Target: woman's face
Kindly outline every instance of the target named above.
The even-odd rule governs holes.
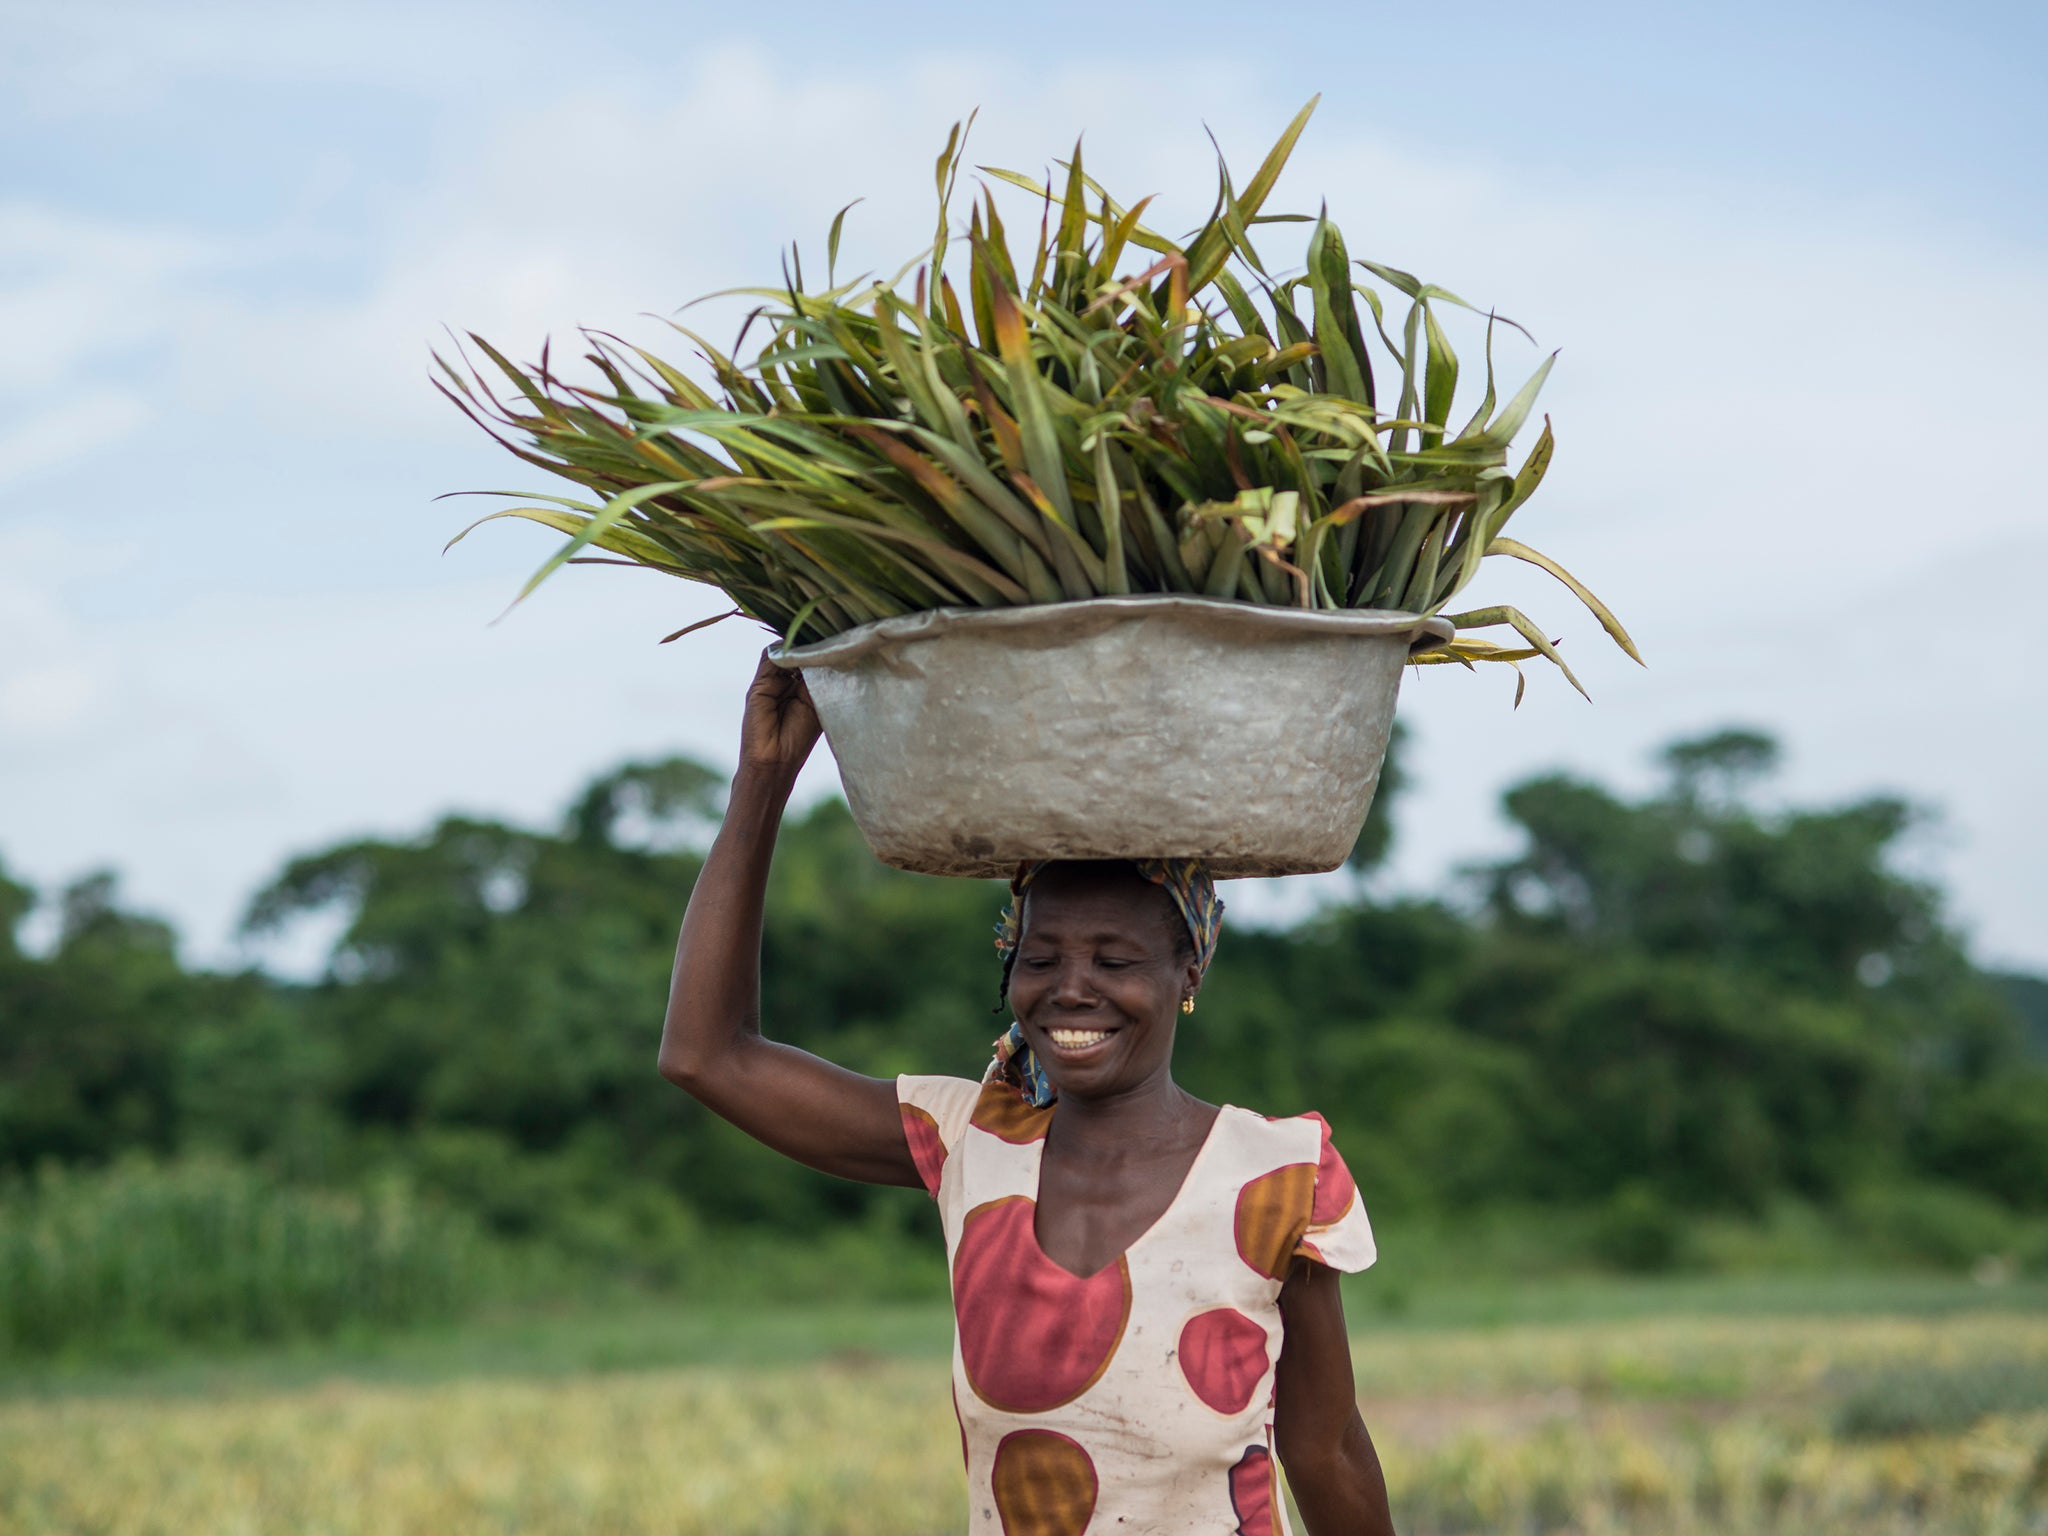
[[[1179,1007],[1199,986],[1200,976],[1180,918],[1166,893],[1127,867],[1053,866],[1042,872],[1027,891],[1020,938],[1008,996],[1026,1039],[1061,1095],[1099,1097],[1126,1091],[1168,1068]]]

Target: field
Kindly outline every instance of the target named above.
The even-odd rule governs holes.
[[[927,1308],[700,1316],[645,1301],[599,1312],[505,1318],[463,1330],[254,1355],[13,1377],[0,1397],[0,1529],[23,1536],[289,1532],[339,1536],[611,1533],[615,1536],[908,1536],[961,1530],[964,1496],[944,1379],[945,1315]],[[1381,1446],[1404,1533],[1726,1533],[1730,1536],[2017,1536],[2048,1531],[2048,1314],[2038,1295],[1945,1282],[1850,1294],[1643,1287],[1523,1296],[1508,1319],[1487,1298],[1450,1297],[1397,1319],[1362,1313],[1354,1350],[1367,1418]]]

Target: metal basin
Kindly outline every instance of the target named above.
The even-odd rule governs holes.
[[[1378,784],[1404,661],[1451,638],[1446,621],[1386,611],[1310,612],[1183,596],[1138,596],[989,610],[942,609],[868,624],[815,644],[770,653],[780,665],[801,668],[838,764],[851,812],[880,860],[903,869],[943,875],[1007,877],[1023,859],[1203,857],[1219,876],[1303,874],[1339,867],[1353,846]]]

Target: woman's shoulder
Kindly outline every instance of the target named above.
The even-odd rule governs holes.
[[[979,1091],[979,1085],[968,1079],[945,1076],[904,1074],[897,1077],[897,1097],[905,1138],[921,1179],[928,1191],[936,1198],[945,1164],[966,1132]]]
[[[1236,1117],[1257,1161],[1271,1168],[1247,1184],[1238,1201],[1238,1226],[1255,1228],[1271,1241],[1254,1245],[1263,1253],[1270,1247],[1276,1278],[1283,1274],[1286,1260],[1302,1256],[1341,1270],[1360,1270],[1374,1263],[1376,1247],[1358,1188],[1323,1116],[1313,1111],[1289,1116],[1271,1116],[1243,1109]],[[1245,1233],[1240,1230],[1240,1248],[1245,1246]]]
[[[1255,1135],[1277,1144],[1304,1144],[1314,1149],[1311,1160],[1320,1161],[1326,1154],[1335,1155],[1331,1127],[1320,1113],[1312,1110],[1290,1115],[1273,1115],[1241,1106],[1225,1104],[1223,1111],[1236,1115]]]
[[[928,1190],[936,1195],[943,1166],[974,1130],[983,1133],[1019,1147],[1043,1139],[1051,1122],[1052,1108],[1030,1106],[1011,1084],[995,1078],[978,1081],[956,1077],[904,1075],[897,1079],[898,1101],[908,1143]]]
[[[902,1074],[896,1080],[899,1104],[937,1116],[951,1115],[964,1108],[971,1109],[982,1085],[971,1079],[944,1075],[924,1075]]]

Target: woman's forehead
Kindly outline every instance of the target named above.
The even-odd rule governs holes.
[[[1024,935],[1096,938],[1121,938],[1152,942],[1161,937],[1162,922],[1179,920],[1167,892],[1132,872],[1080,878],[1059,875],[1034,881],[1025,896],[1022,916]]]

